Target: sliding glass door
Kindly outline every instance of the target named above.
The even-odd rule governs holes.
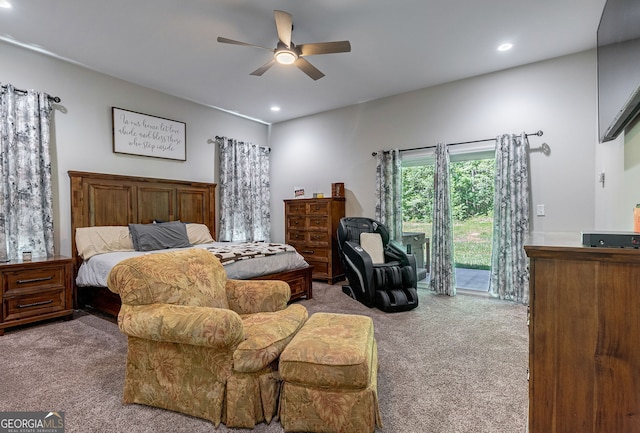
[[[489,271],[491,263],[491,250],[495,169],[494,159],[491,152],[451,155],[451,190],[454,242],[454,261],[456,269],[456,280],[458,288],[488,292]],[[419,276],[428,278],[428,266],[432,218],[434,165],[428,158],[414,159],[407,158],[403,163],[402,177],[403,195],[402,200],[404,244],[409,244],[419,262],[417,267],[425,269]]]

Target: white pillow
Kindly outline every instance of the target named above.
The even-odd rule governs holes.
[[[95,227],[87,227],[77,228],[75,238],[78,254],[85,260],[95,255],[109,252],[122,251],[135,251],[128,226],[97,226]]]
[[[370,255],[373,264],[384,264],[385,262],[383,245],[381,237],[379,233],[361,233],[360,238],[360,244],[363,249]]]
[[[211,243],[215,241],[210,233],[210,232],[208,227],[204,224],[191,223],[187,223],[186,226],[187,234],[189,241],[192,245]]]

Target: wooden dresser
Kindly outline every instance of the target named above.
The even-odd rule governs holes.
[[[344,279],[344,274],[341,263],[337,243],[337,230],[340,219],[345,216],[345,198],[319,198],[315,199],[299,199],[285,200],[285,242],[295,247],[298,251],[313,268],[313,279],[326,280],[329,284],[333,284],[337,281]]]
[[[532,244],[524,247],[530,259],[530,329],[529,433],[640,433],[640,250],[545,245]]]
[[[0,283],[2,287],[2,310],[0,314],[0,335],[4,335],[5,328],[21,325],[47,319],[62,317],[71,318],[73,313],[73,262],[71,258],[57,256],[48,258],[35,258],[31,261],[14,261],[0,264]]]

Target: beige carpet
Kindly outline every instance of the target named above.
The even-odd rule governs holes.
[[[527,376],[528,354],[528,331],[526,323],[526,307],[514,303],[461,294],[453,298],[439,296],[425,290],[420,291],[420,307],[409,312],[390,314],[367,308],[343,294],[339,287],[314,282],[314,299],[300,302],[311,312],[326,311],[369,315],[373,318],[379,350],[379,396],[384,428],[379,431],[393,433],[517,433],[526,431],[528,389]],[[55,321],[9,330],[0,339],[0,411],[65,411],[67,433],[102,432],[108,433],[181,432],[199,433],[216,431],[210,422],[159,409],[136,405],[122,406],[123,368],[126,356],[126,340],[112,321],[80,311],[72,321]],[[276,420],[269,425],[259,424],[253,430],[229,429],[222,424],[216,432],[243,432],[270,433],[284,431]]]

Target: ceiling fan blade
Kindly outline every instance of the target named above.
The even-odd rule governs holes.
[[[271,60],[260,67],[251,73],[250,75],[259,76],[263,75],[270,67],[274,65],[276,61],[275,59],[271,59]]]
[[[274,53],[274,49],[272,49],[256,45],[243,42],[230,39],[222,37],[218,37],[216,42],[222,43],[238,45],[243,46],[247,46],[259,48],[268,50]]]
[[[351,46],[349,41],[339,41],[335,42],[331,42],[315,43],[303,44],[296,46],[300,50],[301,56],[305,56],[323,54],[327,54],[345,52],[351,52]]]
[[[280,41],[290,48],[291,44],[292,25],[292,15],[286,12],[278,10],[274,10],[275,21],[278,35]]]
[[[300,56],[294,63],[297,67],[314,80],[317,80],[325,76],[323,73],[305,59]]]

